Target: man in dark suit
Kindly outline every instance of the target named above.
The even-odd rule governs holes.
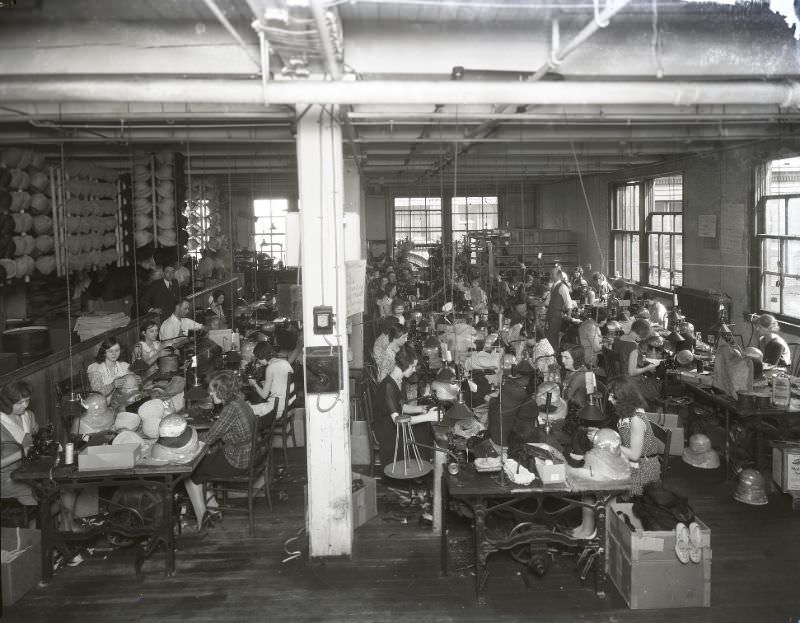
[[[142,297],[142,310],[146,312],[155,311],[159,312],[165,318],[170,315],[175,308],[176,303],[181,299],[178,282],[174,277],[175,273],[175,267],[171,265],[164,266],[162,277],[151,282],[146,288]]]

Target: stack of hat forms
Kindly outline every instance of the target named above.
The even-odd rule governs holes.
[[[52,212],[50,200],[50,178],[43,170],[45,166],[44,156],[28,149],[9,147],[0,152],[0,284],[15,278],[28,280],[39,273],[46,275],[55,270],[54,245],[52,234]]]
[[[138,157],[134,162],[133,179],[134,213],[134,235],[136,247],[142,247],[151,243],[156,247],[175,247],[178,243],[176,216],[175,167],[175,153],[164,150],[149,156]]]
[[[82,161],[72,160],[65,163],[65,178],[63,182],[64,198],[63,216],[60,220],[64,237],[64,247],[66,252],[65,271],[93,270],[116,262],[120,254],[119,241],[119,213],[117,179],[117,174],[114,170]]]

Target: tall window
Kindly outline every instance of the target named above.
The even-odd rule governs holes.
[[[498,196],[479,197],[453,197],[452,202],[452,238],[457,239],[470,232],[498,228]]]
[[[254,201],[255,231],[254,242],[256,251],[272,257],[280,261],[286,261],[286,215],[288,211],[288,199],[280,199],[258,199]]]
[[[645,285],[666,288],[683,284],[682,241],[682,216],[683,206],[682,175],[672,175],[626,182],[615,186],[612,201],[612,242],[614,267],[625,279]]]
[[[757,227],[760,250],[760,305],[762,310],[800,320],[800,157],[771,161],[766,166],[765,194],[759,199]]]
[[[394,231],[395,241],[411,240],[414,244],[417,254],[427,257],[427,249],[442,239],[442,213],[441,198],[435,197],[394,198]]]

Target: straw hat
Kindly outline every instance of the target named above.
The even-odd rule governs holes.
[[[165,197],[159,199],[157,204],[160,211],[174,212],[175,207],[175,201],[170,197]]]
[[[9,259],[0,259],[0,266],[2,266],[5,272],[5,279],[11,279],[16,277],[16,261]]]
[[[169,164],[164,164],[156,170],[156,178],[159,180],[172,180],[174,176],[173,166]]]
[[[158,231],[158,240],[161,245],[166,246],[175,246],[177,243],[177,234],[175,229],[166,229]]]
[[[139,230],[134,233],[136,247],[139,248],[145,246],[153,241],[153,235],[151,232],[144,230]]]
[[[56,263],[54,255],[43,255],[36,259],[35,266],[36,270],[43,275],[49,275],[53,273],[56,267]]]
[[[10,147],[10,148],[0,153],[0,162],[7,168],[11,169],[18,166],[22,153],[20,149],[15,147]]]
[[[156,188],[157,195],[160,197],[171,197],[174,191],[174,183],[170,181],[164,180],[160,181]]]
[[[141,418],[138,414],[122,411],[117,414],[114,424],[114,430],[123,430],[136,431],[141,424]]]
[[[31,197],[30,210],[35,214],[46,214],[50,209],[50,201],[44,194],[40,193],[36,193]]]
[[[151,185],[145,181],[137,181],[134,185],[134,193],[137,198],[143,198],[151,196],[152,189]]]
[[[175,229],[175,218],[174,214],[170,213],[162,213],[160,211],[157,220],[159,229]]]
[[[18,212],[22,210],[27,202],[29,206],[29,200],[24,199],[27,193],[21,192],[10,192],[11,200],[9,208],[11,212]]]
[[[37,152],[33,152],[30,164],[28,168],[30,170],[34,169],[39,170],[43,169],[45,164],[45,157],[43,153]]]
[[[170,151],[166,150],[162,150],[156,153],[155,152],[155,157],[159,164],[171,164],[174,160],[174,153]]]
[[[164,416],[164,402],[159,399],[152,399],[142,404],[139,408],[138,414],[142,419],[142,431],[145,436],[151,438],[157,438],[159,435],[159,426],[161,421]]]
[[[134,215],[135,228],[138,230],[149,228],[152,224],[152,218],[149,214],[145,213],[138,213]]]
[[[150,200],[144,197],[139,197],[134,200],[134,208],[135,212],[139,213],[144,212],[152,212],[152,204]]]
[[[135,444],[144,445],[144,441],[142,437],[134,431],[128,430],[122,430],[112,441],[112,445]]]
[[[48,176],[41,172],[36,172],[30,175],[29,186],[34,189],[42,193],[47,193],[49,189],[49,180]]]
[[[35,238],[35,248],[37,252],[41,255],[45,255],[52,252],[54,246],[54,242],[52,237],[48,235],[42,235]]]
[[[27,213],[14,213],[12,216],[14,220],[15,227],[14,229],[15,233],[25,233],[29,232],[32,228],[33,222],[31,215]]]
[[[719,455],[711,446],[711,442],[707,435],[697,433],[691,436],[689,440],[689,446],[683,449],[682,460],[691,466],[703,469],[715,469],[719,467],[720,463]]]
[[[45,215],[39,215],[34,217],[33,216],[32,224],[33,228],[33,232],[38,235],[49,234],[52,230],[52,220],[49,216]]]

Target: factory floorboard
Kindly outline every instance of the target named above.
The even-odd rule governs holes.
[[[439,540],[409,512],[404,512],[384,484],[378,484],[379,515],[356,530],[352,561],[312,563],[301,557],[285,562],[284,542],[304,527],[303,494],[305,467],[302,449],[290,454],[291,465],[278,485],[271,514],[259,499],[256,538],[248,538],[246,515],[229,515],[203,538],[188,536],[179,537],[176,576],[166,579],[163,574],[163,553],[157,552],[145,563],[142,577],[134,575],[132,550],[94,551],[81,566],[59,569],[49,586],[39,586],[1,614],[3,622],[41,622],[134,621],[253,622],[344,621],[369,622],[408,621],[425,622],[530,621],[566,622],[591,621],[660,623],[679,617],[682,623],[707,622],[797,621],[800,616],[798,573],[800,569],[800,511],[792,511],[789,496],[774,494],[767,506],[747,506],[731,499],[735,483],[722,481],[721,471],[695,470],[674,457],[666,484],[687,497],[712,532],[711,608],[631,611],[610,582],[605,599],[596,598],[590,581],[582,585],[574,571],[574,557],[557,556],[546,575],[525,587],[519,565],[502,553],[491,556],[486,606],[476,605],[467,524],[454,522],[452,572],[443,578],[439,571]],[[302,538],[298,549],[306,551]]]

